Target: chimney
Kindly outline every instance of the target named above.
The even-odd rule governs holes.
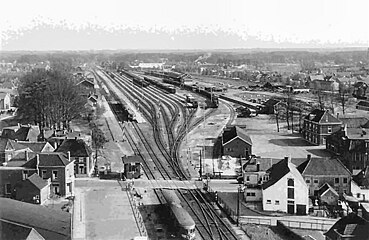
[[[259,172],[260,170],[260,162],[257,162],[256,165],[256,171]]]
[[[285,158],[284,156],[284,160],[288,162],[289,163],[291,163],[291,157],[286,156]]]
[[[337,119],[339,119],[339,113],[337,113]]]
[[[307,160],[311,160],[311,154],[308,154],[307,156]]]
[[[36,169],[38,176],[40,174],[39,171],[39,165],[40,161],[39,158],[39,154],[37,154],[36,157]]]
[[[29,156],[28,151],[25,151],[25,160],[28,161],[29,160]]]
[[[67,152],[68,158],[68,160],[71,161],[71,160],[70,157],[71,159],[70,152],[70,151]]]

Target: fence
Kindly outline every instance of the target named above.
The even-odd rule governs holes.
[[[243,224],[252,224],[261,225],[276,226],[277,224],[277,219],[274,217],[265,217],[247,216],[244,216],[240,217],[240,222]]]
[[[291,219],[280,218],[278,221],[282,223],[287,227],[293,228],[306,229],[315,230],[326,231],[330,229],[334,224],[337,220],[337,219],[328,220],[318,219],[308,219],[304,220],[303,218],[295,219],[297,220]]]
[[[132,190],[130,185],[127,185],[126,188],[127,195],[131,206],[132,207],[132,211],[134,215],[136,222],[138,228],[141,236],[147,236],[147,233],[144,221],[143,220],[142,216],[138,208],[137,203],[133,195],[131,190]]]

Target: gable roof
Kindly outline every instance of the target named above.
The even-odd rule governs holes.
[[[270,172],[269,177],[269,181],[265,182],[262,186],[263,189],[267,189],[269,187],[273,185],[286,175],[286,174],[290,172],[290,170],[288,166],[288,158],[286,158],[282,160],[275,164],[269,169],[266,171]]]
[[[48,182],[43,179],[36,173],[32,174],[31,176],[24,180],[22,181],[28,181],[34,185],[34,186],[40,190],[49,185]]]
[[[322,123],[328,122],[329,123],[333,123],[342,124],[342,122],[331,114],[328,110],[315,109],[306,116],[305,119],[313,122]]]
[[[0,198],[0,202],[1,210],[0,219],[8,221],[13,223],[20,224],[33,228],[39,233],[46,239],[60,240],[71,239],[71,221],[70,214],[60,210],[57,210],[34,204],[27,203],[6,198]]]
[[[48,142],[37,142],[21,141],[23,142],[18,142],[21,144],[29,148],[34,152],[42,152],[42,151],[47,144],[48,144],[52,147]]]
[[[17,150],[29,149],[28,148],[28,147],[21,144],[13,140],[6,138],[4,138],[0,137],[0,152],[3,152],[8,149]]]
[[[366,117],[358,117],[354,116],[356,117],[342,117],[338,119],[343,122],[341,123],[345,125],[349,128],[359,128],[363,127],[367,125],[369,126],[369,119]]]
[[[353,176],[353,180],[360,186],[362,186],[369,187],[369,166],[366,166],[365,168],[360,171],[360,172]]]
[[[251,139],[246,133],[244,130],[237,126],[233,126],[229,128],[227,128],[225,129],[223,135],[223,145],[224,145],[232,140],[237,137],[238,137],[248,144],[252,145],[252,143]]]
[[[15,133],[13,139],[16,139],[20,141],[26,141],[32,139],[37,139],[40,133],[35,127],[29,126],[21,126]]]
[[[23,165],[23,167],[34,168],[36,168],[37,162],[37,157],[38,155],[39,161],[39,166],[42,167],[51,167],[66,166],[74,161],[69,161],[66,155],[67,154],[54,152],[52,153],[39,153],[37,156],[31,159]]]
[[[335,190],[335,189],[331,187],[328,183],[326,183],[320,187],[317,192],[319,196],[320,195],[321,196],[325,194],[328,190],[335,194],[336,196],[340,196],[339,195]]]
[[[78,83],[75,85],[82,85],[82,84],[86,86],[89,86],[94,87],[94,82],[93,82],[88,79],[92,79],[90,78],[83,78],[83,80],[82,80]]]
[[[341,161],[336,158],[313,158],[306,160],[304,163],[300,164],[297,168],[302,175],[315,176],[329,176],[346,175],[350,176],[351,174],[349,170],[341,163]]]
[[[81,139],[65,139],[62,143],[55,151],[56,152],[60,152],[67,153],[69,150],[71,157],[90,157],[90,156],[92,152],[91,148]]]
[[[330,238],[331,239],[337,239],[338,233],[342,235],[347,234],[351,234],[355,236],[355,237],[349,239],[362,240],[369,240],[368,227],[369,229],[369,221],[368,221],[354,213],[351,213],[346,216],[339,219],[324,235]]]
[[[26,225],[19,224],[15,222],[11,222],[6,220],[0,219],[0,230],[1,228],[0,235],[0,239],[12,239],[33,240],[45,240],[34,228],[26,226]]]

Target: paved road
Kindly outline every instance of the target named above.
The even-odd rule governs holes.
[[[77,179],[76,181],[75,196],[76,194],[73,222],[73,239],[113,239],[132,239],[136,236],[139,236],[139,232],[125,191],[122,191],[120,186],[117,181],[104,181],[92,178],[93,179]]]

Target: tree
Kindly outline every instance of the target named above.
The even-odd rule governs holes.
[[[349,89],[345,86],[344,85],[340,85],[338,94],[337,99],[342,108],[342,112],[344,116],[346,108],[346,103],[348,100],[350,93]]]
[[[41,70],[37,70],[29,73],[22,77],[20,81],[18,104],[18,110],[20,114],[30,122],[33,122],[39,126],[41,134],[43,131],[44,127],[48,127],[58,129],[65,129],[69,130],[69,125],[70,121],[78,117],[84,108],[83,108],[85,101],[78,93],[78,88],[74,83],[70,75],[62,71],[56,70],[49,71]]]

